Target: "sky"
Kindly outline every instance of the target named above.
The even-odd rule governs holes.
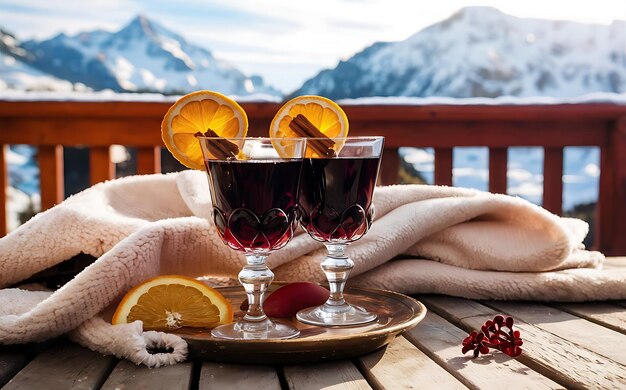
[[[118,30],[137,14],[142,14],[185,37],[189,41],[209,49],[215,56],[228,62],[249,75],[261,75],[267,83],[289,93],[323,69],[335,67],[340,60],[344,60],[377,41],[401,41],[428,26],[446,18],[462,7],[478,5],[495,7],[506,13],[516,16],[607,24],[617,19],[626,20],[626,0],[428,0],[317,0],[309,2],[294,0],[167,0],[90,0],[86,1],[64,0],[0,0],[0,26],[16,35],[20,40],[49,38],[61,32],[72,34],[99,28],[114,31]]]

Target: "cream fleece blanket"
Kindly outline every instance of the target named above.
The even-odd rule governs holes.
[[[47,339],[69,332],[71,338],[92,349],[151,366],[170,364],[186,359],[186,343],[177,336],[158,332],[143,332],[141,322],[112,326],[105,315],[132,286],[160,274],[235,276],[245,262],[242,255],[227,248],[220,240],[210,219],[211,208],[206,175],[198,170],[174,174],[129,177],[99,184],[38,215],[0,241],[0,295],[0,344],[16,344]],[[440,293],[470,298],[581,301],[626,298],[626,269],[602,270],[603,254],[584,250],[581,242],[587,233],[587,224],[579,220],[560,218],[519,198],[449,187],[427,186],[393,186],[377,188],[375,196],[376,220],[366,236],[350,246],[348,253],[356,263],[350,285],[382,288],[407,293]],[[319,264],[325,253],[323,246],[301,233],[285,248],[271,255],[268,261],[278,280],[324,281]],[[8,287],[81,252],[96,256],[97,260],[59,290],[52,292],[36,292]],[[148,349],[169,348],[174,352],[151,354]],[[409,259],[389,261],[400,254]]]

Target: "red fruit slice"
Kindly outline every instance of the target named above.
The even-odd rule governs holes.
[[[330,292],[325,288],[310,282],[295,282],[283,286],[277,289],[266,298],[263,307],[266,314],[271,317],[288,318],[293,317],[299,311],[306,308],[323,304],[328,299]],[[247,310],[248,304],[246,299],[240,306],[241,310]]]

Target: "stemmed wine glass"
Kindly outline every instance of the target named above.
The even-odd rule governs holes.
[[[264,295],[274,276],[265,262],[269,253],[285,246],[293,236],[296,228],[300,178],[306,142],[306,138],[238,138],[198,137],[205,161],[213,207],[213,217],[219,236],[226,245],[245,254],[247,263],[238,275],[248,297],[248,308],[244,317],[237,322],[220,326],[211,330],[214,337],[229,339],[282,339],[296,337],[300,332],[290,324],[270,320],[265,314],[262,307]]]
[[[374,211],[372,200],[374,189],[377,179],[384,142],[384,137],[350,137],[343,139],[328,139],[308,138],[307,147],[315,151],[319,158],[304,159],[300,195],[301,225],[313,239],[324,242],[328,251],[327,257],[320,264],[328,280],[331,293],[327,302],[320,306],[302,310],[297,313],[297,319],[308,324],[323,326],[345,326],[365,324],[374,321],[377,317],[363,308],[351,305],[346,302],[343,295],[343,289],[354,263],[345,253],[346,247],[350,242],[360,239],[368,230],[372,222]],[[323,151],[329,145],[335,145],[333,150]]]

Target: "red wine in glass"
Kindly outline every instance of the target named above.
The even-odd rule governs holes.
[[[214,208],[213,213],[215,225],[222,240],[233,249],[244,251],[257,251],[268,252],[282,248],[293,236],[296,223],[297,196],[302,160],[280,160],[232,161],[206,160],[205,163],[212,190],[211,195]]]
[[[303,168],[300,200],[301,204],[301,223],[303,227],[314,239],[321,241],[334,241],[349,242],[361,238],[367,231],[371,225],[373,213],[372,200],[373,190],[375,186],[379,162],[379,158],[373,157],[347,157],[330,159],[306,159]]]
[[[374,211],[372,200],[384,144],[384,137],[346,137],[348,138],[331,140],[335,151],[327,157],[305,159],[302,174],[300,198],[300,219],[301,225],[313,239],[324,242],[328,253],[320,265],[328,280],[331,294],[327,302],[320,306],[302,310],[297,313],[297,319],[304,323],[321,326],[353,326],[370,323],[376,320],[377,316],[365,308],[351,305],[344,300],[343,289],[354,264],[345,251],[350,242],[360,239],[369,229],[372,222]],[[309,139],[310,143],[318,139]],[[326,138],[323,143],[329,143]]]
[[[244,316],[236,322],[219,326],[211,330],[212,337],[227,339],[283,339],[297,337],[299,330],[287,322],[269,319],[264,312],[262,306],[265,294],[274,277],[266,262],[266,258],[274,251],[284,247],[293,236],[297,220],[300,176],[306,145],[306,138],[230,138],[197,136],[204,158],[213,208],[213,219],[217,232],[224,244],[245,254],[246,264],[238,274],[238,279],[245,290],[248,300],[248,308]]]

